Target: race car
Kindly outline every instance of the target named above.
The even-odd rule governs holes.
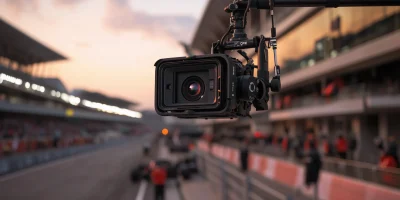
[[[131,180],[132,182],[136,182],[142,179],[150,180],[150,170],[148,164],[140,164],[134,168],[131,173]]]
[[[155,161],[157,166],[158,166],[162,167],[167,170],[167,177],[170,178],[176,178],[177,176],[177,168],[176,164],[174,164],[171,162],[167,160],[164,160],[160,159]]]
[[[184,162],[185,162],[185,163],[188,167],[188,168],[191,173],[198,173],[198,169],[197,164],[196,157],[190,157],[186,158]]]
[[[133,169],[131,173],[131,179],[134,183],[138,181],[143,179],[148,180],[150,180],[150,176],[151,170],[149,166],[149,162],[144,163],[140,164]],[[159,160],[155,160],[156,165],[164,168],[167,172],[167,177],[170,178],[176,178],[178,173],[177,169],[177,165],[167,160],[161,159],[157,159]]]
[[[198,173],[198,169],[196,159],[196,155],[192,153],[187,155],[183,158],[177,163],[178,173],[178,174],[182,176],[184,180],[189,180],[193,174],[194,174]]]

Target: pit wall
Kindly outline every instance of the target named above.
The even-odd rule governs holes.
[[[318,189],[319,198],[325,200],[336,200],[340,199],[361,200],[400,200],[400,190],[393,189],[354,179],[335,174],[325,171],[321,171]],[[255,153],[250,153],[248,161],[249,170],[251,170],[265,177],[290,187],[295,188],[302,188],[303,193],[311,197],[313,193],[312,189],[304,189],[304,167],[287,161]],[[240,161],[238,149],[217,144],[210,144],[204,141],[198,141],[198,150],[209,153],[235,166],[239,167]]]

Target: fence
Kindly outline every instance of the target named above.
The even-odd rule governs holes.
[[[330,157],[324,157],[323,162],[323,170],[350,177],[355,178],[362,180],[396,188],[400,188],[400,170],[395,168],[391,169],[386,169],[380,168],[376,165],[368,163],[342,159]],[[278,148],[273,146],[266,147],[262,147],[258,146],[251,149],[256,152],[280,158],[288,158],[278,146]],[[292,162],[298,163],[298,159],[290,158]]]
[[[263,154],[253,152],[250,153],[248,161],[249,169],[249,174],[253,174],[253,178],[260,180],[277,191],[279,191],[284,194],[291,194],[291,191],[295,188],[301,188],[300,195],[304,195],[303,197],[310,197],[314,196],[316,191],[314,187],[308,189],[304,187],[304,176],[305,170],[303,166],[274,157]],[[342,199],[365,200],[378,200],[382,199],[389,200],[398,200],[400,196],[400,192],[399,188],[390,188],[370,183],[365,181],[361,181],[331,173],[327,170],[321,170],[318,188],[318,195],[319,199],[331,200]],[[224,161],[232,166],[239,167],[239,149],[226,146],[219,144],[211,144],[200,140],[198,144],[199,151],[210,156]],[[384,177],[392,181],[390,174],[383,173]],[[292,190],[283,189],[288,187]],[[300,197],[296,196],[296,200]]]
[[[56,149],[49,150],[23,154],[19,154],[14,156],[0,158],[0,176],[9,173],[24,169],[36,165],[41,164],[58,159],[78,154],[112,146],[124,143],[127,140],[113,140],[106,143],[100,144],[93,144],[68,148]]]
[[[368,163],[329,157],[325,157],[323,160],[323,170],[324,170],[349,177],[356,178],[365,181],[376,183],[382,185],[389,186],[395,188],[400,188],[400,170],[395,168],[391,169],[384,169],[380,168],[376,165]],[[250,151],[254,152],[279,158],[283,158],[288,159],[295,163],[300,164],[295,158],[291,157],[284,153],[280,147],[275,146],[271,145],[267,146],[263,145],[254,145],[250,147]],[[224,145],[229,146],[236,148],[240,147],[240,143],[232,141],[223,143]]]
[[[293,196],[282,193],[268,186],[265,182],[261,181],[246,173],[246,174],[240,171],[236,168],[222,160],[214,158],[207,154],[199,152],[198,157],[198,164],[200,172],[209,180],[213,187],[217,192],[219,199],[224,200],[261,200],[265,199],[274,200],[288,200],[293,199]]]
[[[391,169],[384,169],[380,168],[376,165],[371,164],[367,163],[354,161],[350,160],[346,160],[335,158],[324,158],[324,170],[351,177],[370,182],[378,183],[382,185],[390,186],[396,188],[400,188],[400,170],[395,168]]]

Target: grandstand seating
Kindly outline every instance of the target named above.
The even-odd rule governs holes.
[[[98,133],[110,130],[119,130],[124,126],[123,133],[130,133],[137,132],[137,128],[140,123],[141,113],[129,110],[130,106],[135,105],[135,103],[122,99],[109,97],[99,93],[88,92],[80,89],[76,96],[71,95],[59,78],[47,78],[31,75],[26,71],[32,71],[35,64],[67,59],[65,57],[28,36],[0,18],[0,73],[0,157],[13,154],[44,149],[92,143]]]

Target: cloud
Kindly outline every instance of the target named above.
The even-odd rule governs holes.
[[[194,31],[196,24],[196,19],[190,16],[170,16],[172,15],[159,16],[151,15],[144,12],[140,12],[136,11],[130,7],[128,0],[108,0],[106,15],[104,21],[106,27],[116,31],[142,30],[151,35],[158,36],[164,34],[166,34],[179,41],[189,42]]]
[[[86,42],[78,42],[74,44],[76,45],[75,46],[79,48],[88,48],[92,46],[88,43]]]
[[[23,12],[35,12],[38,10],[39,6],[39,0],[0,0],[1,5],[6,5],[4,6],[8,8],[8,10],[11,10],[13,14],[18,15]]]
[[[88,1],[86,0],[53,0],[55,4],[55,5],[60,6],[73,6],[77,4],[81,3],[85,1]]]

